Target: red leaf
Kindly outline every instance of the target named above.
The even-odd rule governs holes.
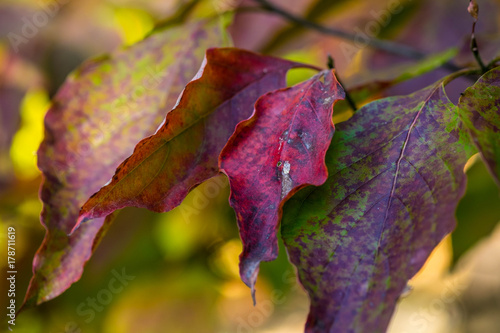
[[[238,124],[235,132],[220,155],[220,166],[222,171],[228,175],[231,189],[230,203],[236,212],[244,248],[240,258],[240,272],[242,279],[251,289],[254,297],[254,287],[261,261],[271,261],[277,257],[278,247],[276,234],[281,216],[282,204],[297,190],[307,185],[320,185],[327,179],[327,171],[324,160],[326,152],[334,132],[332,120],[333,103],[344,98],[344,93],[332,71],[324,71],[307,81],[290,88],[276,91],[263,96],[257,101],[253,117]]]
[[[218,163],[218,156],[239,121],[250,116],[256,99],[266,92],[286,86],[286,72],[290,69],[304,65],[271,57],[258,55],[247,51],[231,48],[207,50],[204,64],[195,79],[187,85],[176,107],[167,114],[164,124],[155,135],[143,140],[137,145],[133,154],[118,167],[111,182],[88,200],[82,208],[78,224],[85,220],[104,216],[116,210],[127,206],[144,207],[157,212],[166,212],[179,205],[191,189],[219,172]]]

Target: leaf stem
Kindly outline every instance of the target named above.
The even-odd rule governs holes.
[[[357,107],[354,100],[347,90],[337,74],[335,75],[337,79],[337,80],[342,87],[345,93],[345,98],[347,102],[353,111],[353,112],[357,112]],[[328,59],[327,64],[328,68],[332,70],[335,69],[335,64],[334,59],[330,56],[332,55],[328,55]]]
[[[473,54],[477,62],[481,69],[483,74],[488,70],[488,68],[484,63],[479,53],[476,37],[475,39],[475,31],[476,21],[474,21],[472,26],[471,43],[470,47]]]
[[[464,76],[469,78],[472,76],[481,75],[481,70],[480,70],[476,68],[466,68],[451,74],[443,78],[443,84],[446,85],[452,81],[460,77]]]

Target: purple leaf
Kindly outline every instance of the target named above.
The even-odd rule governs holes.
[[[410,95],[383,99],[364,106],[347,122],[339,124],[326,158],[329,171],[328,181],[320,187],[307,187],[286,203],[282,225],[282,234],[291,260],[298,268],[300,280],[310,295],[311,304],[305,332],[385,332],[397,301],[409,280],[422,266],[433,249],[455,226],[455,209],[464,192],[466,179],[462,169],[469,156],[462,142],[467,143],[459,125],[456,108],[445,94],[443,84],[439,83]]]

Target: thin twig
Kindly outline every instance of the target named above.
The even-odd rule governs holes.
[[[327,27],[321,25],[303,18],[296,16],[266,0],[253,0],[257,3],[261,5],[262,9],[281,16],[292,22],[327,35],[338,37],[354,42],[357,38],[356,34],[349,33],[340,29]],[[390,41],[373,38],[365,38],[367,46],[412,59],[419,60],[423,59],[428,55],[411,47]],[[462,69],[449,61],[441,66],[452,72]]]
[[[342,87],[345,93],[345,98],[347,102],[353,111],[353,112],[357,112],[357,107],[354,100],[348,92],[344,85],[337,74],[336,76],[337,80]],[[330,56],[332,55],[328,55],[328,58],[327,65],[329,69],[335,69],[335,64],[334,59]]]
[[[484,73],[487,71],[487,67],[483,62],[478,50],[478,48],[477,41],[473,32],[471,36],[471,50],[475,58],[483,73]],[[473,30],[476,24],[474,21],[473,26]]]
[[[303,26],[317,31],[326,34],[342,38],[351,41],[355,41],[357,36],[355,34],[349,33],[340,29],[327,27],[321,25],[303,18],[294,15],[277,6],[266,0],[253,0],[262,6],[262,8],[280,15],[289,20]],[[373,38],[366,39],[368,46],[406,57],[418,60],[425,58],[425,54],[408,46],[395,43],[390,41]]]

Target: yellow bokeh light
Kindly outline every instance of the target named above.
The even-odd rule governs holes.
[[[125,45],[131,45],[143,39],[148,33],[152,31],[154,24],[153,20],[150,15],[143,11],[137,9],[125,8],[116,8],[115,11],[115,23],[119,26],[122,37]]]
[[[249,293],[249,289],[247,286],[237,279],[233,279],[228,281],[224,284],[221,286],[220,291],[222,295],[226,298],[237,299],[248,297]]]
[[[10,153],[11,159],[13,163],[15,172],[17,177],[24,180],[28,180],[36,178],[39,174],[37,167],[37,163],[36,152],[43,138],[44,129],[43,124],[44,116],[50,105],[50,101],[47,92],[41,89],[35,89],[27,92],[21,104],[21,127],[15,135],[11,146]]]
[[[4,44],[0,43],[0,64],[6,64],[7,62],[7,46]]]
[[[197,231],[197,226],[190,225],[184,218],[181,210],[176,209],[164,214],[162,214],[159,223],[157,223],[156,228],[155,237],[166,260],[178,260],[185,259],[193,253],[199,241],[199,235]]]
[[[22,216],[33,218],[38,218],[42,209],[42,203],[37,199],[29,199],[25,201],[24,201],[17,206],[17,209],[21,217]]]
[[[242,242],[238,239],[232,239],[227,242],[221,247],[220,247],[215,255],[212,259],[211,265],[213,269],[229,277],[239,279],[239,256],[242,250]]]
[[[432,284],[447,274],[452,260],[453,253],[452,246],[451,235],[447,235],[436,247],[432,252],[424,265],[414,277],[410,280],[409,284],[412,286],[419,285]]]
[[[334,124],[338,124],[338,123],[346,121],[351,118],[354,114],[354,112],[352,109],[348,109],[343,112],[337,113],[334,112],[332,119]]]

